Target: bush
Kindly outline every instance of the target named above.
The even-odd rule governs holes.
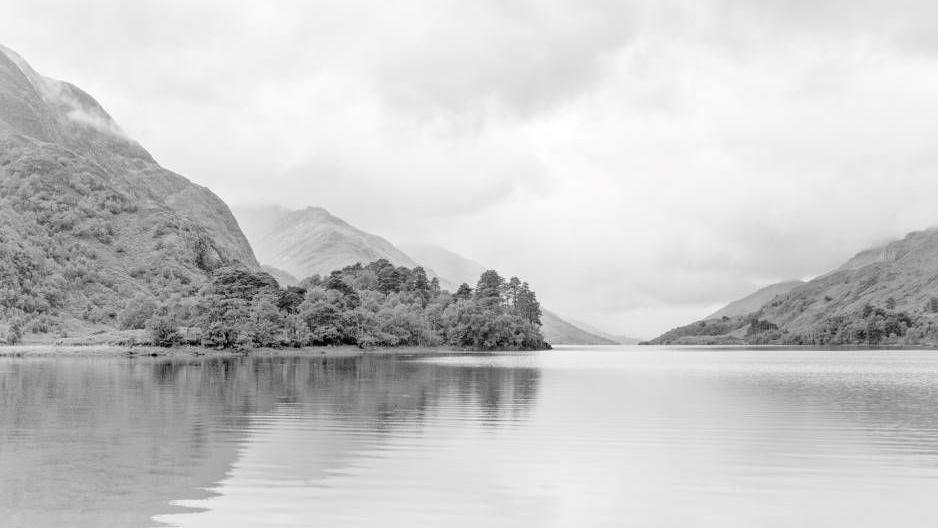
[[[146,328],[150,336],[151,341],[155,346],[168,347],[181,343],[182,339],[174,320],[168,315],[156,315],[147,321]]]
[[[23,331],[22,327],[22,323],[19,321],[13,321],[10,325],[7,333],[6,340],[6,344],[10,345],[14,345],[19,344],[22,340]]]

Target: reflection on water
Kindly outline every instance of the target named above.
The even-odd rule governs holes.
[[[499,356],[446,356],[422,359],[364,358],[239,358],[178,361],[131,359],[0,359],[0,526],[480,526],[936,526],[938,513],[931,505],[938,493],[938,353],[865,351],[859,352],[629,349],[577,349]]]

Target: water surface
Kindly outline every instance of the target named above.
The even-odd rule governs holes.
[[[395,358],[239,357],[205,360],[20,358],[0,359],[0,526],[99,526],[263,527],[268,526],[705,526],[722,527],[779,526],[937,526],[938,513],[938,353],[927,351],[834,351],[611,348],[568,348],[542,353]]]

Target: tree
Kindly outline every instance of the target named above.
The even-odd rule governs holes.
[[[426,300],[426,296],[430,293],[430,282],[424,268],[419,266],[414,268],[412,272],[413,282],[412,291],[419,292]]]
[[[484,304],[501,304],[505,291],[505,280],[494,270],[487,270],[481,275],[476,287],[474,295],[475,300]]]
[[[276,305],[278,310],[290,313],[296,313],[299,307],[305,299],[305,297],[307,290],[303,288],[291,286],[280,292],[277,298]]]
[[[9,345],[15,345],[19,344],[22,340],[23,333],[22,322],[20,319],[14,319],[10,324],[8,330],[6,338],[6,343]]]
[[[376,274],[378,291],[387,294],[401,291],[401,278],[397,269],[386,260],[383,259],[376,262],[377,268]]]
[[[273,277],[266,273],[254,273],[243,269],[232,267],[225,267],[217,269],[212,275],[211,288],[214,293],[225,298],[238,298],[249,302],[257,295],[261,293],[275,293],[280,290],[279,285]]]
[[[515,276],[511,277],[506,286],[506,305],[512,309],[516,306],[521,288],[521,282],[519,278]]]
[[[278,308],[276,302],[277,296],[270,294],[262,294],[255,297],[252,303],[247,331],[252,346],[265,347],[277,346],[281,343],[285,322],[284,317]]]
[[[542,311],[533,290],[531,290],[527,282],[523,282],[520,287],[517,294],[517,298],[515,302],[515,311],[523,318],[534,325],[541,326],[541,321]]]
[[[244,334],[244,329],[249,325],[250,311],[250,303],[238,297],[228,298],[217,295],[212,295],[203,299],[204,314],[201,320],[203,346],[210,346],[222,348],[231,348],[244,345],[248,340]]]
[[[453,297],[457,300],[468,300],[472,299],[473,295],[473,290],[467,283],[462,283],[458,288]]]

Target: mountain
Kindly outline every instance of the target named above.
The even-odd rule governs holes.
[[[718,319],[725,316],[728,317],[743,316],[757,311],[767,303],[776,297],[788,293],[793,289],[804,284],[804,281],[795,281],[781,282],[767,286],[747,296],[732,302],[704,319]]]
[[[652,344],[738,343],[819,344],[938,344],[938,228],[911,233],[904,238],[863,251],[838,268],[775,297],[749,314],[701,321],[672,330],[654,340]]]
[[[365,232],[330,214],[325,208],[313,207],[292,211],[274,208],[236,208],[236,213],[242,221],[245,231],[250,237],[259,260],[266,265],[282,270],[300,279],[316,274],[327,275],[332,271],[357,263],[366,264],[383,258],[397,266],[414,267],[418,265],[414,260],[382,237]]]
[[[402,250],[419,262],[423,263],[434,270],[454,287],[464,283],[474,286],[481,274],[489,268],[475,261],[439,246],[428,244],[407,244],[400,246]]]
[[[642,340],[634,337],[622,335],[618,335],[610,333],[578,320],[570,320],[570,322],[581,329],[597,336],[600,336],[617,344],[628,345],[638,345]]]
[[[78,319],[106,325],[114,323],[118,311],[136,294],[162,296],[195,290],[209,271],[224,265],[240,265],[255,270],[259,266],[248,242],[227,206],[214,193],[160,166],[144,148],[125,133],[97,101],[76,86],[40,75],[12,50],[0,46],[0,322],[24,318],[34,332],[52,331],[65,319]]]
[[[262,270],[272,276],[282,288],[293,286],[299,286],[300,280],[285,271],[272,266],[262,265]]]
[[[616,341],[586,331],[562,319],[554,313],[547,310],[543,310],[541,321],[542,321],[542,332],[546,341],[554,345],[611,345],[620,344]]]

